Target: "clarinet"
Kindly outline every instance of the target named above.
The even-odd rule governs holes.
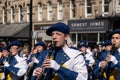
[[[39,75],[38,76],[36,79],[37,80],[44,80],[46,76],[46,73],[44,73],[45,69],[43,66],[43,64],[41,65],[42,71],[43,72]],[[52,45],[49,50],[49,52],[45,58],[46,59],[50,58],[50,56],[51,56],[54,49],[54,46]]]
[[[29,80],[29,79],[32,74],[33,70],[32,69],[34,65],[34,63],[32,63],[32,66],[29,66],[25,75],[25,80]]]
[[[108,69],[106,73],[107,73],[107,80],[110,76],[109,74],[108,76],[108,72],[112,72],[114,69],[115,68],[111,69],[110,67],[111,63],[108,63]],[[112,49],[108,55],[114,55],[114,51],[116,50],[115,44],[113,44],[112,47]]]

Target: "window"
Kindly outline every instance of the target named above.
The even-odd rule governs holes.
[[[19,20],[17,21],[21,22],[23,19],[22,10],[22,6],[19,6],[18,15]]]
[[[104,0],[104,12],[108,12],[109,11],[109,7],[108,0]]]
[[[3,24],[6,24],[7,20],[7,13],[4,7],[3,10]]]
[[[38,5],[38,21],[42,21],[42,4],[40,2]]]
[[[51,2],[48,2],[47,5],[47,14],[48,12],[47,16],[47,20],[52,20],[52,7]]]
[[[31,6],[27,5],[27,22],[30,22],[30,7]]]
[[[63,12],[62,1],[60,0],[58,0],[58,12],[57,19],[60,20],[63,18]]]
[[[91,15],[92,15],[92,9],[91,0],[84,0],[86,1],[85,4],[85,17],[87,17]]]
[[[11,23],[14,23],[14,7],[11,7]]]
[[[75,18],[75,0],[70,0],[70,18],[71,20],[74,16]]]
[[[103,14],[101,15],[106,16],[104,15],[108,14],[109,10],[109,1],[107,0],[102,0],[102,4],[103,8],[102,6],[102,12]]]
[[[70,36],[74,44],[76,43],[76,34],[75,33],[71,33],[71,35]]]

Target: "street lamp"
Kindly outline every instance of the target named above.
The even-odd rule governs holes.
[[[32,44],[32,8],[33,4],[32,6],[32,0],[30,0],[30,16],[29,20],[30,18],[30,22],[29,35],[29,42],[30,50],[31,52]]]

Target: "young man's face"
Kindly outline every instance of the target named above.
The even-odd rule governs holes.
[[[2,53],[3,56],[6,57],[10,54],[9,53],[7,50],[3,50]]]
[[[105,50],[110,51],[112,49],[112,45],[107,45],[105,48]]]
[[[112,46],[113,44],[116,48],[120,48],[120,34],[116,33],[117,34],[113,34],[111,39],[112,43]]]
[[[19,47],[17,46],[11,46],[10,51],[12,55],[16,55],[18,53],[19,49]]]
[[[87,48],[83,46],[79,49],[79,50],[83,52],[84,53],[86,53]]]
[[[53,42],[54,42],[56,47],[63,47],[65,45],[68,38],[68,35],[58,31],[54,31],[52,32],[52,36]]]
[[[36,47],[37,51],[38,52],[42,52],[44,50],[43,47],[44,46],[38,46]]]

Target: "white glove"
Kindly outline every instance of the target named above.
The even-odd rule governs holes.
[[[115,63],[114,64],[115,66],[118,62],[116,58],[116,57],[111,55],[111,62]]]
[[[39,60],[35,58],[34,58],[33,62],[35,63],[39,63]]]
[[[36,69],[34,70],[32,75],[35,76]]]
[[[50,68],[52,68],[57,71],[58,69],[59,71],[60,66],[56,61],[52,60],[51,60],[50,64]]]
[[[7,62],[5,62],[4,65],[5,67],[9,67],[9,63]]]
[[[93,53],[89,50],[91,49],[87,49],[87,53],[90,53],[88,54],[93,55]]]
[[[32,66],[34,62],[30,62],[29,61],[28,66]]]

